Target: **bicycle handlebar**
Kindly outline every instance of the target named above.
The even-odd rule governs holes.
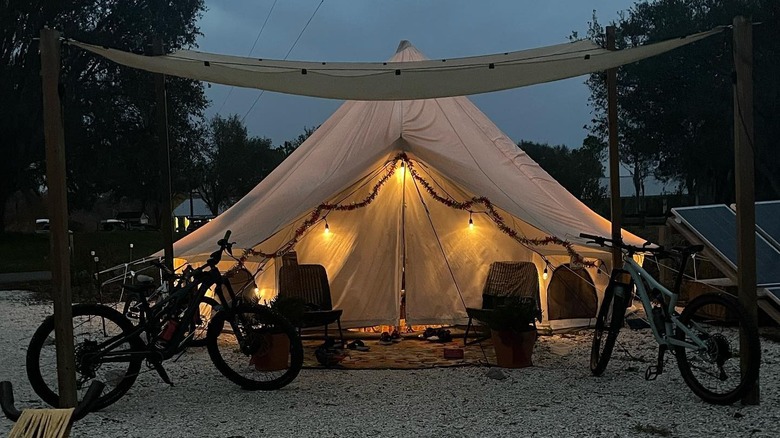
[[[227,251],[232,257],[232,248],[235,242],[228,242],[231,235],[231,230],[227,230],[223,238],[217,241],[219,249],[211,253],[205,264],[199,268],[193,269],[189,272],[185,271],[184,275],[195,275],[203,272],[206,267],[216,268],[221,259],[223,251]],[[169,275],[175,277],[180,276],[169,269],[165,264],[153,260],[149,263],[159,268]]]
[[[662,257],[676,258],[694,254],[703,250],[703,245],[694,245],[682,248],[674,247],[671,251],[667,251],[663,246],[659,245],[655,247],[650,247],[651,243],[648,241],[641,247],[624,243],[622,239],[618,241],[605,237],[581,233],[580,237],[594,241],[589,243],[595,243],[607,247],[617,247],[625,250],[632,254],[638,252],[648,252],[652,253],[657,257]]]

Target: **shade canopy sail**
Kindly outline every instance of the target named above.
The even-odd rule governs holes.
[[[720,33],[724,27],[718,27],[709,31],[619,51],[609,51],[598,46],[588,39],[534,49],[473,57],[403,62],[395,61],[366,63],[280,61],[222,55],[183,50],[160,56],[146,56],[76,41],[69,43],[124,65],[152,72],[223,84],[305,96],[351,100],[408,100],[469,95],[508,89],[559,80],[605,70],[651,57]],[[399,53],[409,45],[405,40],[399,47]]]
[[[505,135],[466,97],[396,101],[347,101],[253,190],[223,214],[174,244],[175,256],[194,262],[205,259],[228,228],[237,248],[270,254],[293,247],[300,263],[324,264],[330,280],[334,307],[344,310],[342,322],[346,327],[398,323],[402,288],[407,322],[414,324],[466,323],[465,307],[480,307],[482,287],[490,264],[495,261],[530,261],[537,265],[543,292],[547,284],[541,275],[550,263],[554,267],[571,261],[570,249],[583,257],[609,262],[610,254],[601,248],[588,248],[579,232],[609,236],[612,225],[573,196]],[[254,254],[246,260],[263,268],[255,279],[259,295],[265,300],[275,295],[275,265],[281,257],[260,257]],[[413,46],[405,45],[390,61],[397,64],[425,59]],[[598,289],[602,291],[609,277],[589,268]],[[625,231],[624,240],[637,246],[645,241]],[[546,306],[546,292],[542,293],[542,308]]]

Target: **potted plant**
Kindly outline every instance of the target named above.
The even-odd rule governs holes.
[[[496,354],[497,363],[500,367],[509,368],[518,368],[532,366],[531,358],[537,337],[536,328],[534,324],[534,320],[541,320],[537,306],[532,300],[516,299],[509,299],[485,315],[485,322],[491,330],[491,336]]]
[[[253,356],[250,363],[254,365],[256,369],[264,371],[273,371],[285,369],[289,366],[290,343],[287,335],[283,333],[272,330],[262,334],[264,347],[259,349]],[[305,307],[304,301],[298,298],[286,297],[281,297],[277,296],[270,302],[269,307],[287,319],[294,326],[298,327],[302,324]]]
[[[281,296],[278,295],[270,302],[269,307],[277,313],[284,317],[295,327],[301,327],[303,324],[306,307],[305,301],[300,298],[295,297]]]

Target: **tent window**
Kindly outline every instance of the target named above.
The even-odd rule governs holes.
[[[596,316],[598,299],[592,278],[585,268],[572,269],[568,263],[554,270],[548,289],[548,320],[584,318],[592,318]]]

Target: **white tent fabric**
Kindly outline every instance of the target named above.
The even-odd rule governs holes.
[[[327,98],[359,100],[404,100],[468,95],[514,88],[579,76],[616,67],[660,54],[720,33],[725,27],[718,27],[711,30],[684,37],[619,51],[611,51],[601,48],[588,40],[584,40],[534,49],[474,57],[434,60],[420,59],[401,63],[395,60],[378,63],[311,62],[269,60],[231,56],[184,50],[161,56],[145,56],[76,41],[69,43],[124,65],[152,72],[235,86],[254,88],[284,93]]]
[[[211,222],[174,244],[175,256],[196,262],[215,249],[215,242],[230,228],[237,247],[273,253],[292,240],[315,209],[324,202],[348,205],[366,199],[390,166],[398,166],[397,155],[405,152],[417,172],[438,194],[460,202],[479,196],[488,198],[508,226],[526,238],[554,237],[580,244],[579,232],[609,236],[611,224],[572,196],[480,112],[466,97],[404,101],[347,101],[312,136],[244,198]],[[570,261],[565,247],[554,245],[525,247],[501,230],[488,218],[482,205],[472,206],[474,227],[468,227],[469,212],[452,208],[434,199],[405,166],[388,179],[368,206],[348,211],[325,211],[330,233],[324,233],[324,223],[318,223],[303,232],[295,246],[300,262],[324,264],[329,276],[335,306],[344,310],[342,321],[346,327],[398,323],[403,274],[405,270],[406,320],[411,324],[464,323],[466,306],[480,306],[483,284],[491,261],[522,260],[535,262],[541,274],[547,260],[556,265]],[[262,299],[269,299],[276,293],[274,260],[269,260],[255,281]],[[425,59],[414,47],[407,44],[392,58],[393,63]],[[608,252],[575,245],[578,254],[609,260]],[[642,240],[625,231],[625,240],[641,245]]]

